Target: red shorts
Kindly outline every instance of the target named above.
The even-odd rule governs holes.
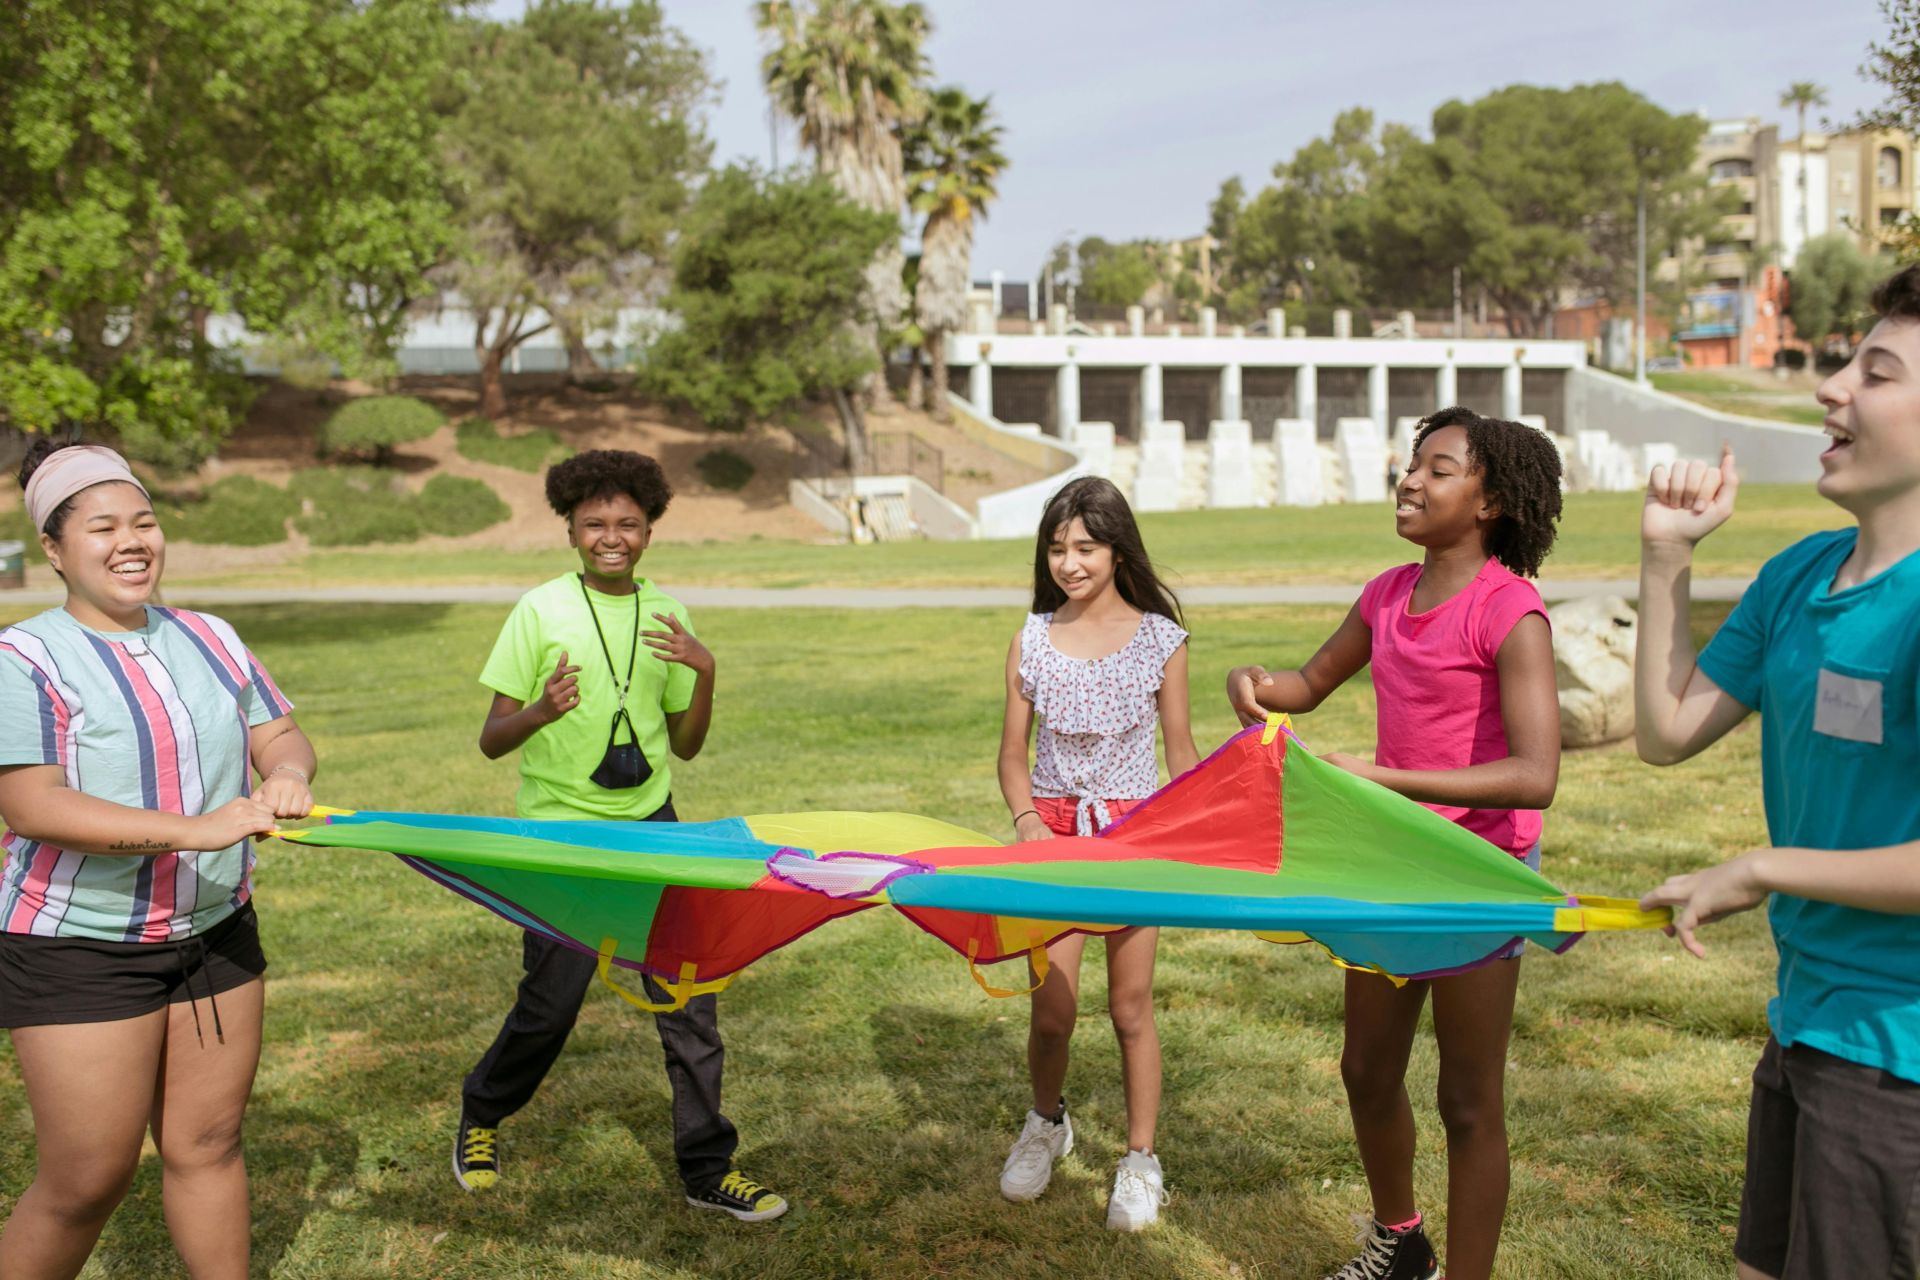
[[[1036,797],[1032,801],[1035,810],[1056,836],[1075,836],[1077,799],[1069,797]],[[1111,820],[1116,821],[1144,801],[1140,800],[1106,799],[1104,803]],[[1101,829],[1097,815],[1093,818],[1095,830]]]

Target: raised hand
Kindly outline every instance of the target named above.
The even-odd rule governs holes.
[[[715,668],[715,658],[702,642],[684,627],[674,615],[656,612],[653,616],[667,627],[667,631],[646,631],[641,633],[642,639],[661,660],[688,666],[700,674],[712,675]]]
[[[537,702],[544,723],[553,723],[579,705],[580,695],[576,676],[581,667],[568,664],[568,653],[562,650],[553,674],[546,680],[541,698]]]
[[[1697,461],[1655,466],[1652,471],[1645,496],[1641,534],[1643,543],[1670,543],[1691,547],[1725,522],[1733,512],[1739,482],[1732,447],[1725,444],[1717,466]]]
[[[1227,694],[1229,701],[1243,728],[1263,724],[1269,715],[1268,710],[1257,701],[1257,688],[1273,684],[1271,675],[1261,665],[1235,667],[1227,676]]]

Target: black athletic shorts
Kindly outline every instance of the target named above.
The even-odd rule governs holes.
[[[254,980],[266,970],[254,908],[248,903],[205,933],[176,941],[132,943],[0,933],[0,1028],[114,1021],[146,1015],[173,1003],[204,1000]]]

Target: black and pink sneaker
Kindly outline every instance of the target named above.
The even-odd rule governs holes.
[[[1361,1254],[1329,1276],[1325,1280],[1434,1280],[1439,1270],[1436,1254],[1420,1222],[1401,1230],[1393,1230],[1364,1215],[1356,1215],[1354,1221],[1361,1229],[1356,1241],[1363,1245]]]

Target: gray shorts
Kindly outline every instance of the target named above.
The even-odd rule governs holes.
[[[1753,1075],[1745,1180],[1735,1254],[1739,1261],[1779,1280],[1913,1280],[1920,1272],[1920,1085],[1803,1045],[1782,1048],[1771,1036]]]

